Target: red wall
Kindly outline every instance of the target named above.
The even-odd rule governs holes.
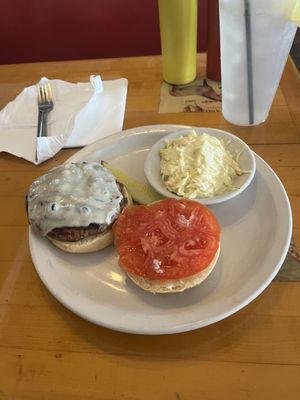
[[[160,54],[160,45],[158,11],[157,0],[0,0],[0,64],[76,59],[82,59],[116,57]],[[204,51],[206,44],[206,26],[207,0],[199,0],[198,45],[198,51]]]

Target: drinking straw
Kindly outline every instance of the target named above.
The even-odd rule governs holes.
[[[253,93],[253,72],[252,49],[251,26],[250,5],[249,0],[244,0],[245,16],[246,41],[246,53],[247,75],[248,96],[248,100],[249,123],[251,126],[254,122],[254,116]]]

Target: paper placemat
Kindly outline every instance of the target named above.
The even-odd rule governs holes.
[[[281,268],[278,273],[274,279],[274,281],[282,281],[280,282],[289,281],[300,281],[300,257],[295,245],[294,241],[292,239],[288,253],[284,262]]]
[[[221,82],[214,81],[207,79],[198,78],[191,83],[184,85],[172,85],[162,81],[161,88],[159,109],[159,113],[186,112],[214,112],[221,111]]]

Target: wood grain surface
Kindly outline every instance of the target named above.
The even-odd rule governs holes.
[[[298,399],[300,394],[300,282],[273,282],[262,294],[246,307],[229,318],[201,329],[185,333],[161,336],[133,335],[112,331],[92,324],[80,318],[62,306],[47,290],[38,278],[31,260],[28,244],[28,228],[24,205],[24,197],[30,183],[45,171],[69,158],[76,150],[61,150],[55,157],[39,166],[34,165],[8,154],[0,153],[0,244],[0,400],[15,399],[51,400],[56,399],[147,400],[228,399],[235,400]],[[217,127],[234,133],[241,138],[275,170],[287,190],[293,211],[293,234],[298,250],[300,246],[300,77],[290,59],[287,64],[268,119],[265,123],[255,127],[237,127],[226,122],[220,113],[184,113],[158,114],[161,78],[161,59],[156,56],[134,58],[10,65],[0,66],[0,108],[4,107],[25,87],[34,83],[44,76],[72,81],[88,81],[90,74],[100,74],[103,80],[124,77],[129,81],[124,128],[162,123]],[[205,68],[205,54],[198,57],[199,76],[203,76]]]

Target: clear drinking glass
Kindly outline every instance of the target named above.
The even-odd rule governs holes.
[[[277,89],[295,36],[297,25],[289,20],[290,6],[292,2],[288,0],[219,0],[221,53],[222,97],[222,110],[224,118],[235,125],[256,125],[266,120]]]

